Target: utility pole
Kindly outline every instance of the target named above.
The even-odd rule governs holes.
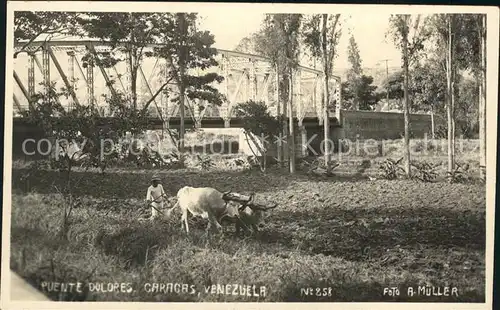
[[[386,80],[388,80],[388,61],[392,59],[384,59],[380,61],[385,61],[386,65]],[[387,105],[389,102],[389,84],[387,84],[386,97]]]

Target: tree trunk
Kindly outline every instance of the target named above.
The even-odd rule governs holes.
[[[182,158],[184,153],[184,146],[185,124],[185,91],[184,82],[186,54],[186,50],[184,44],[184,39],[182,39],[181,44],[179,59],[179,78],[180,80],[178,84],[179,86],[179,109],[180,119],[179,142],[179,151]],[[184,13],[178,13],[179,23],[180,28],[183,36],[186,36],[185,29],[185,18]]]
[[[452,95],[453,92],[452,87],[452,45],[451,18],[451,14],[448,17],[448,40],[447,67],[446,71],[447,75],[447,93],[446,98],[447,104],[448,142],[448,172],[453,174],[455,167],[454,157],[453,155],[454,151],[453,138],[453,118]]]
[[[182,84],[183,79],[184,75],[184,69],[182,65],[181,64],[180,71],[180,78],[181,82],[179,86],[179,92],[180,90],[179,99],[179,111],[180,119],[179,140],[179,152],[182,154],[180,155],[184,154],[184,146],[185,124],[185,98],[184,94],[185,90],[183,85]]]
[[[283,83],[283,91],[282,101],[283,107],[283,121],[284,119],[283,126],[283,138],[285,142],[282,146],[283,152],[283,161],[285,162],[289,161],[289,155],[288,144],[290,139],[289,134],[288,113],[287,103],[288,103],[289,90],[288,79],[285,74],[282,79]]]
[[[137,108],[137,92],[136,75],[134,74],[132,74],[132,83],[131,87],[132,97],[132,104],[135,111]]]
[[[435,138],[435,131],[434,114],[433,108],[431,105],[431,136],[434,141]]]
[[[137,109],[137,103],[138,99],[137,92],[137,73],[138,67],[134,66],[131,69],[131,86],[132,100],[132,104],[134,108],[134,111],[138,110]]]
[[[405,16],[405,33],[403,36],[403,51],[404,73],[404,103],[403,101],[404,109],[404,138],[405,168],[405,172],[408,178],[411,176],[410,156],[409,137],[409,111],[408,88],[409,71],[408,68],[408,27],[409,29],[408,20],[409,16]]]
[[[129,71],[130,77],[130,83],[129,87],[130,87],[131,100],[131,104],[134,109],[134,112],[137,108],[137,75],[138,67],[136,64],[135,54],[133,49],[128,50],[128,60],[127,58],[128,63],[127,66]]]
[[[330,159],[330,151],[331,153],[329,142],[330,144],[329,117],[329,113],[328,109],[329,97],[328,80],[328,76],[325,76],[325,84],[324,117],[324,149],[325,153],[324,154],[325,166],[328,171]]]
[[[330,157],[330,149],[329,144],[330,140],[329,123],[329,116],[328,105],[330,101],[329,90],[329,70],[327,44],[327,23],[328,15],[323,13],[322,18],[322,49],[324,81],[324,99],[323,103],[324,109],[324,153],[325,167],[328,171],[329,167]]]
[[[290,166],[289,164],[290,173],[295,173],[295,135],[294,125],[293,110],[293,106],[294,82],[294,78],[293,69],[289,69],[289,90],[290,88],[289,95],[288,105],[289,125],[289,152]]]
[[[480,154],[480,175],[483,180],[486,178],[486,15],[484,14],[481,18],[481,22],[480,29],[481,33],[480,35],[481,45],[480,49],[481,55],[481,59],[479,91],[479,132]]]
[[[135,112],[137,109],[137,79],[138,65],[137,52],[136,48],[132,45],[129,45],[131,49],[130,52],[130,63],[131,83],[132,105]],[[135,42],[135,39],[134,32],[130,32],[131,38],[131,42]],[[132,20],[133,24],[136,20],[134,14],[131,15]]]
[[[455,148],[456,142],[455,144],[456,136],[456,127],[455,112],[456,92],[456,82],[455,84],[456,77],[456,73],[454,68],[452,71],[451,96],[451,100],[452,130],[451,143],[452,141],[452,157],[455,162]]]
[[[279,91],[279,74],[278,67],[276,64],[276,76],[275,83],[276,81],[275,92],[276,92],[275,97],[276,102],[277,106],[277,111],[276,115],[279,119],[281,116],[281,107]],[[283,160],[282,151],[283,145],[282,147],[281,139],[278,139],[277,144],[277,156],[279,164],[279,167],[282,168],[283,166]]]

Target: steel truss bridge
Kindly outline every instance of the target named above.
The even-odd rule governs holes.
[[[35,41],[25,48],[23,43],[15,43],[15,52],[21,51],[14,60],[14,88],[13,92],[14,118],[19,120],[19,112],[30,107],[30,98],[50,83],[55,83],[57,91],[63,88],[69,90],[69,96],[60,98],[61,104],[68,110],[80,105],[95,105],[103,118],[113,117],[104,97],[119,92],[130,94],[130,68],[127,61],[121,61],[107,69],[99,64],[84,63],[83,56],[90,53],[96,56],[108,52],[125,60],[125,54],[111,48],[109,44],[99,41],[81,40],[79,41]],[[235,115],[234,108],[236,104],[250,100],[263,101],[268,105],[271,114],[276,115],[278,98],[277,84],[278,74],[268,58],[257,55],[218,49],[218,53],[215,57],[219,65],[203,71],[194,71],[189,74],[215,72],[224,77],[223,83],[212,83],[227,99],[220,107],[203,100],[192,100],[186,97],[186,126],[203,127],[239,127],[240,122]],[[323,72],[300,65],[292,77],[293,89],[293,114],[300,127],[305,123],[322,124],[324,117],[322,104],[323,84]],[[139,66],[137,80],[137,101],[139,109],[156,94],[167,81],[168,65],[164,59],[153,57],[144,57]],[[166,92],[161,92],[150,105],[148,111],[159,128],[177,127],[179,122],[179,106],[171,100],[179,93],[176,83],[168,83]],[[338,122],[341,104],[340,87],[340,77],[333,77],[331,83],[332,100],[336,107],[333,119]],[[159,45],[151,44],[144,47],[144,52],[152,51],[154,47]]]

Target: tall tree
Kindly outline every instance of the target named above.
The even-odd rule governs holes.
[[[309,49],[312,56],[321,60],[324,80],[324,102],[323,100],[324,114],[325,158],[325,166],[329,169],[330,153],[329,145],[330,141],[329,123],[330,87],[330,82],[333,71],[334,60],[337,55],[337,46],[341,35],[340,14],[317,14],[310,16],[308,21],[304,26],[304,43]]]
[[[456,80],[460,75],[461,72],[469,71],[476,79],[478,90],[478,116],[480,136],[481,162],[480,166],[484,167],[485,163],[485,99],[485,88],[486,46],[485,42],[486,38],[486,15],[476,14],[436,14],[430,18],[432,27],[434,30],[437,48],[433,51],[437,58],[441,57],[444,71],[448,74],[451,81],[451,89],[448,87],[448,95],[447,102],[450,106],[452,119],[449,122],[449,130],[451,134],[449,143],[451,158],[449,158],[449,171],[454,167],[454,143],[455,103],[461,104],[462,100],[457,96],[461,93],[457,88],[458,83]],[[483,177],[485,170],[481,169]]]
[[[436,44],[435,53],[441,56],[442,67],[445,74],[446,82],[445,104],[446,108],[448,134],[447,132],[448,146],[448,172],[453,174],[455,167],[455,159],[454,155],[455,151],[455,118],[454,114],[455,88],[455,83],[457,67],[456,55],[457,43],[454,32],[458,30],[457,18],[452,14],[435,14],[429,18],[433,31]]]
[[[255,37],[256,44],[256,52],[270,58],[273,65],[276,69],[279,76],[279,97],[283,105],[282,111],[284,116],[287,116],[288,121],[284,123],[284,134],[287,138],[287,147],[284,148],[285,158],[288,152],[289,164],[289,169],[291,173],[295,173],[295,137],[293,109],[293,77],[299,64],[299,58],[300,50],[299,45],[300,27],[302,20],[302,14],[267,14],[264,20],[263,26]]]
[[[395,44],[402,52],[404,83],[404,102],[403,100],[404,116],[405,129],[404,138],[405,170],[407,177],[411,176],[410,154],[409,141],[410,128],[409,109],[409,67],[411,63],[418,59],[419,53],[424,47],[423,43],[429,36],[428,28],[424,27],[421,23],[421,19],[420,15],[415,16],[413,19],[411,15],[405,14],[391,15],[389,22],[389,32],[392,36]]]
[[[349,70],[347,72],[347,80],[353,90],[353,104],[352,108],[356,110],[360,110],[361,100],[359,94],[361,91],[362,84],[361,78],[363,73],[362,66],[362,62],[360,57],[359,50],[358,46],[353,36],[351,36],[349,42],[347,53],[350,66]]]
[[[455,130],[454,107],[454,87],[455,69],[453,59],[454,40],[453,33],[453,15],[449,14],[446,16],[447,36],[445,40],[447,47],[446,67],[447,89],[447,105],[448,127],[448,170],[453,173],[455,168]]]
[[[213,72],[202,74],[195,73],[196,69],[200,69],[202,73],[206,69],[219,65],[215,58],[217,50],[211,46],[215,43],[214,37],[210,32],[197,30],[197,19],[198,15],[195,13],[176,13],[174,14],[165,14],[154,26],[164,30],[155,35],[155,40],[161,44],[161,47],[155,48],[154,52],[157,56],[165,59],[168,62],[167,75],[176,82],[178,89],[178,97],[175,98],[179,105],[179,110],[181,121],[179,139],[179,150],[182,155],[184,153],[185,113],[185,108],[186,98],[191,99],[201,99],[220,106],[225,98],[211,83],[221,82],[223,77]]]

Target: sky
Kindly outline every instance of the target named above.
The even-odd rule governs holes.
[[[389,14],[375,14],[367,15],[366,12],[341,17],[343,25],[342,35],[338,47],[338,56],[335,62],[335,68],[340,69],[349,68],[347,54],[348,42],[352,34],[357,42],[363,67],[372,67],[381,66],[385,69],[385,63],[384,59],[389,59],[388,63],[389,67],[394,66],[400,66],[401,53],[394,46],[390,39],[385,37],[388,27]],[[251,34],[260,28],[264,16],[264,12],[248,11],[233,11],[232,14],[225,14],[223,19],[219,14],[201,13],[200,27],[211,32],[215,37],[215,46],[216,48],[233,50],[242,38]]]

